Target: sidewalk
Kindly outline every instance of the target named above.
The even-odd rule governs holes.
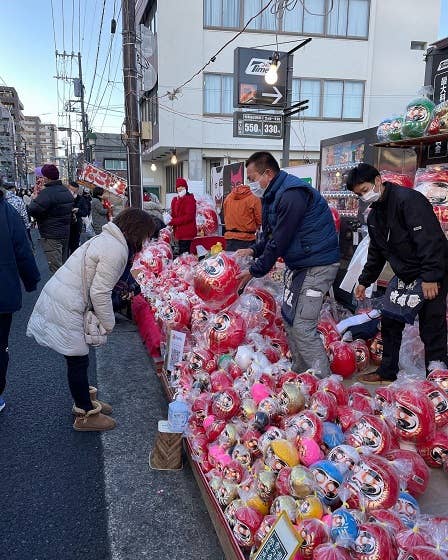
[[[134,324],[120,317],[107,345],[96,350],[97,366],[97,379],[100,396],[113,405],[118,428],[102,435],[104,456],[105,493],[106,497],[111,555],[112,560],[137,560],[144,559],[173,560],[225,560],[222,551],[188,463],[184,467],[182,471],[172,472],[154,471],[149,468],[148,457],[155,438],[158,420],[167,417],[167,402],[157,377]]]

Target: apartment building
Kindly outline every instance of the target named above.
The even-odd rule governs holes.
[[[27,162],[28,168],[31,172],[36,167],[51,162],[55,162],[58,156],[57,151],[57,127],[53,124],[42,123],[40,117],[36,116],[24,116],[24,131],[23,135],[26,143]]]
[[[309,98],[308,109],[292,119],[290,163],[319,160],[320,140],[375,126],[383,117],[402,112],[408,100],[416,94],[424,82],[424,53],[426,46],[437,39],[441,0],[427,0],[423,11],[420,0],[303,0],[290,4],[294,8],[275,15],[268,9],[255,19],[244,32],[175,95],[168,94],[192,76],[217,50],[234,37],[247,21],[266,5],[266,0],[192,0],[181,2],[177,0],[136,0],[136,12],[141,40],[142,81],[140,94],[141,118],[151,139],[143,142],[143,185],[160,186],[162,201],[165,193],[173,192],[175,177],[181,175],[195,181],[202,181],[207,191],[212,167],[247,158],[254,150],[271,150],[280,161],[283,141],[275,139],[234,138],[233,131],[234,48],[239,47],[255,47],[273,50],[288,51],[305,38],[312,37],[312,41],[294,55],[292,90],[292,102]],[[173,149],[177,160],[175,166],[171,162]]]

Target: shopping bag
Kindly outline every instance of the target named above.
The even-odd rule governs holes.
[[[389,283],[385,296],[383,310],[383,315],[398,321],[413,325],[416,317],[424,303],[424,298],[421,279],[417,279],[412,282],[407,284],[403,281],[394,276]]]

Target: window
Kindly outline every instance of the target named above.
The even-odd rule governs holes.
[[[127,162],[126,160],[114,159],[105,159],[104,162],[104,168],[107,170],[127,170]]]
[[[170,165],[166,167],[166,193],[175,193],[176,189],[175,185],[176,179],[183,176],[183,162],[179,162],[176,166]]]
[[[283,13],[273,14],[269,7],[251,22],[247,29],[257,31],[276,31],[294,34],[313,35],[367,39],[368,35],[370,4],[370,0],[301,0],[296,2],[291,9],[285,9]],[[204,0],[204,27],[215,27],[231,29],[240,29],[266,5],[266,0]]]
[[[204,0],[204,26],[209,27],[240,28],[240,0]]]
[[[233,114],[233,75],[209,74],[204,74],[204,114]]]
[[[309,79],[293,79],[292,96],[292,103],[308,99],[308,109],[300,113],[296,118],[306,118],[326,120],[362,120],[363,116],[364,88],[364,82],[357,81],[341,80]]]

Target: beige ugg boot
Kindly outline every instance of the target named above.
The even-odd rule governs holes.
[[[107,431],[115,428],[116,424],[115,420],[101,413],[101,406],[99,402],[95,401],[91,404],[95,407],[91,410],[87,411],[74,406],[74,411],[76,416],[73,427],[76,431]]]
[[[112,414],[112,406],[109,404],[103,401],[101,401],[96,398],[97,396],[97,388],[89,385],[89,389],[90,399],[92,403],[97,402],[101,405],[101,412],[106,415],[108,415]],[[73,415],[78,415],[77,410],[81,409],[77,408],[75,404],[73,404],[72,411]]]
[[[90,397],[92,402],[96,401],[100,403],[101,405],[101,412],[104,414],[108,415],[112,414],[112,406],[109,404],[101,400],[97,399],[97,388],[93,386],[89,386],[89,391]]]

